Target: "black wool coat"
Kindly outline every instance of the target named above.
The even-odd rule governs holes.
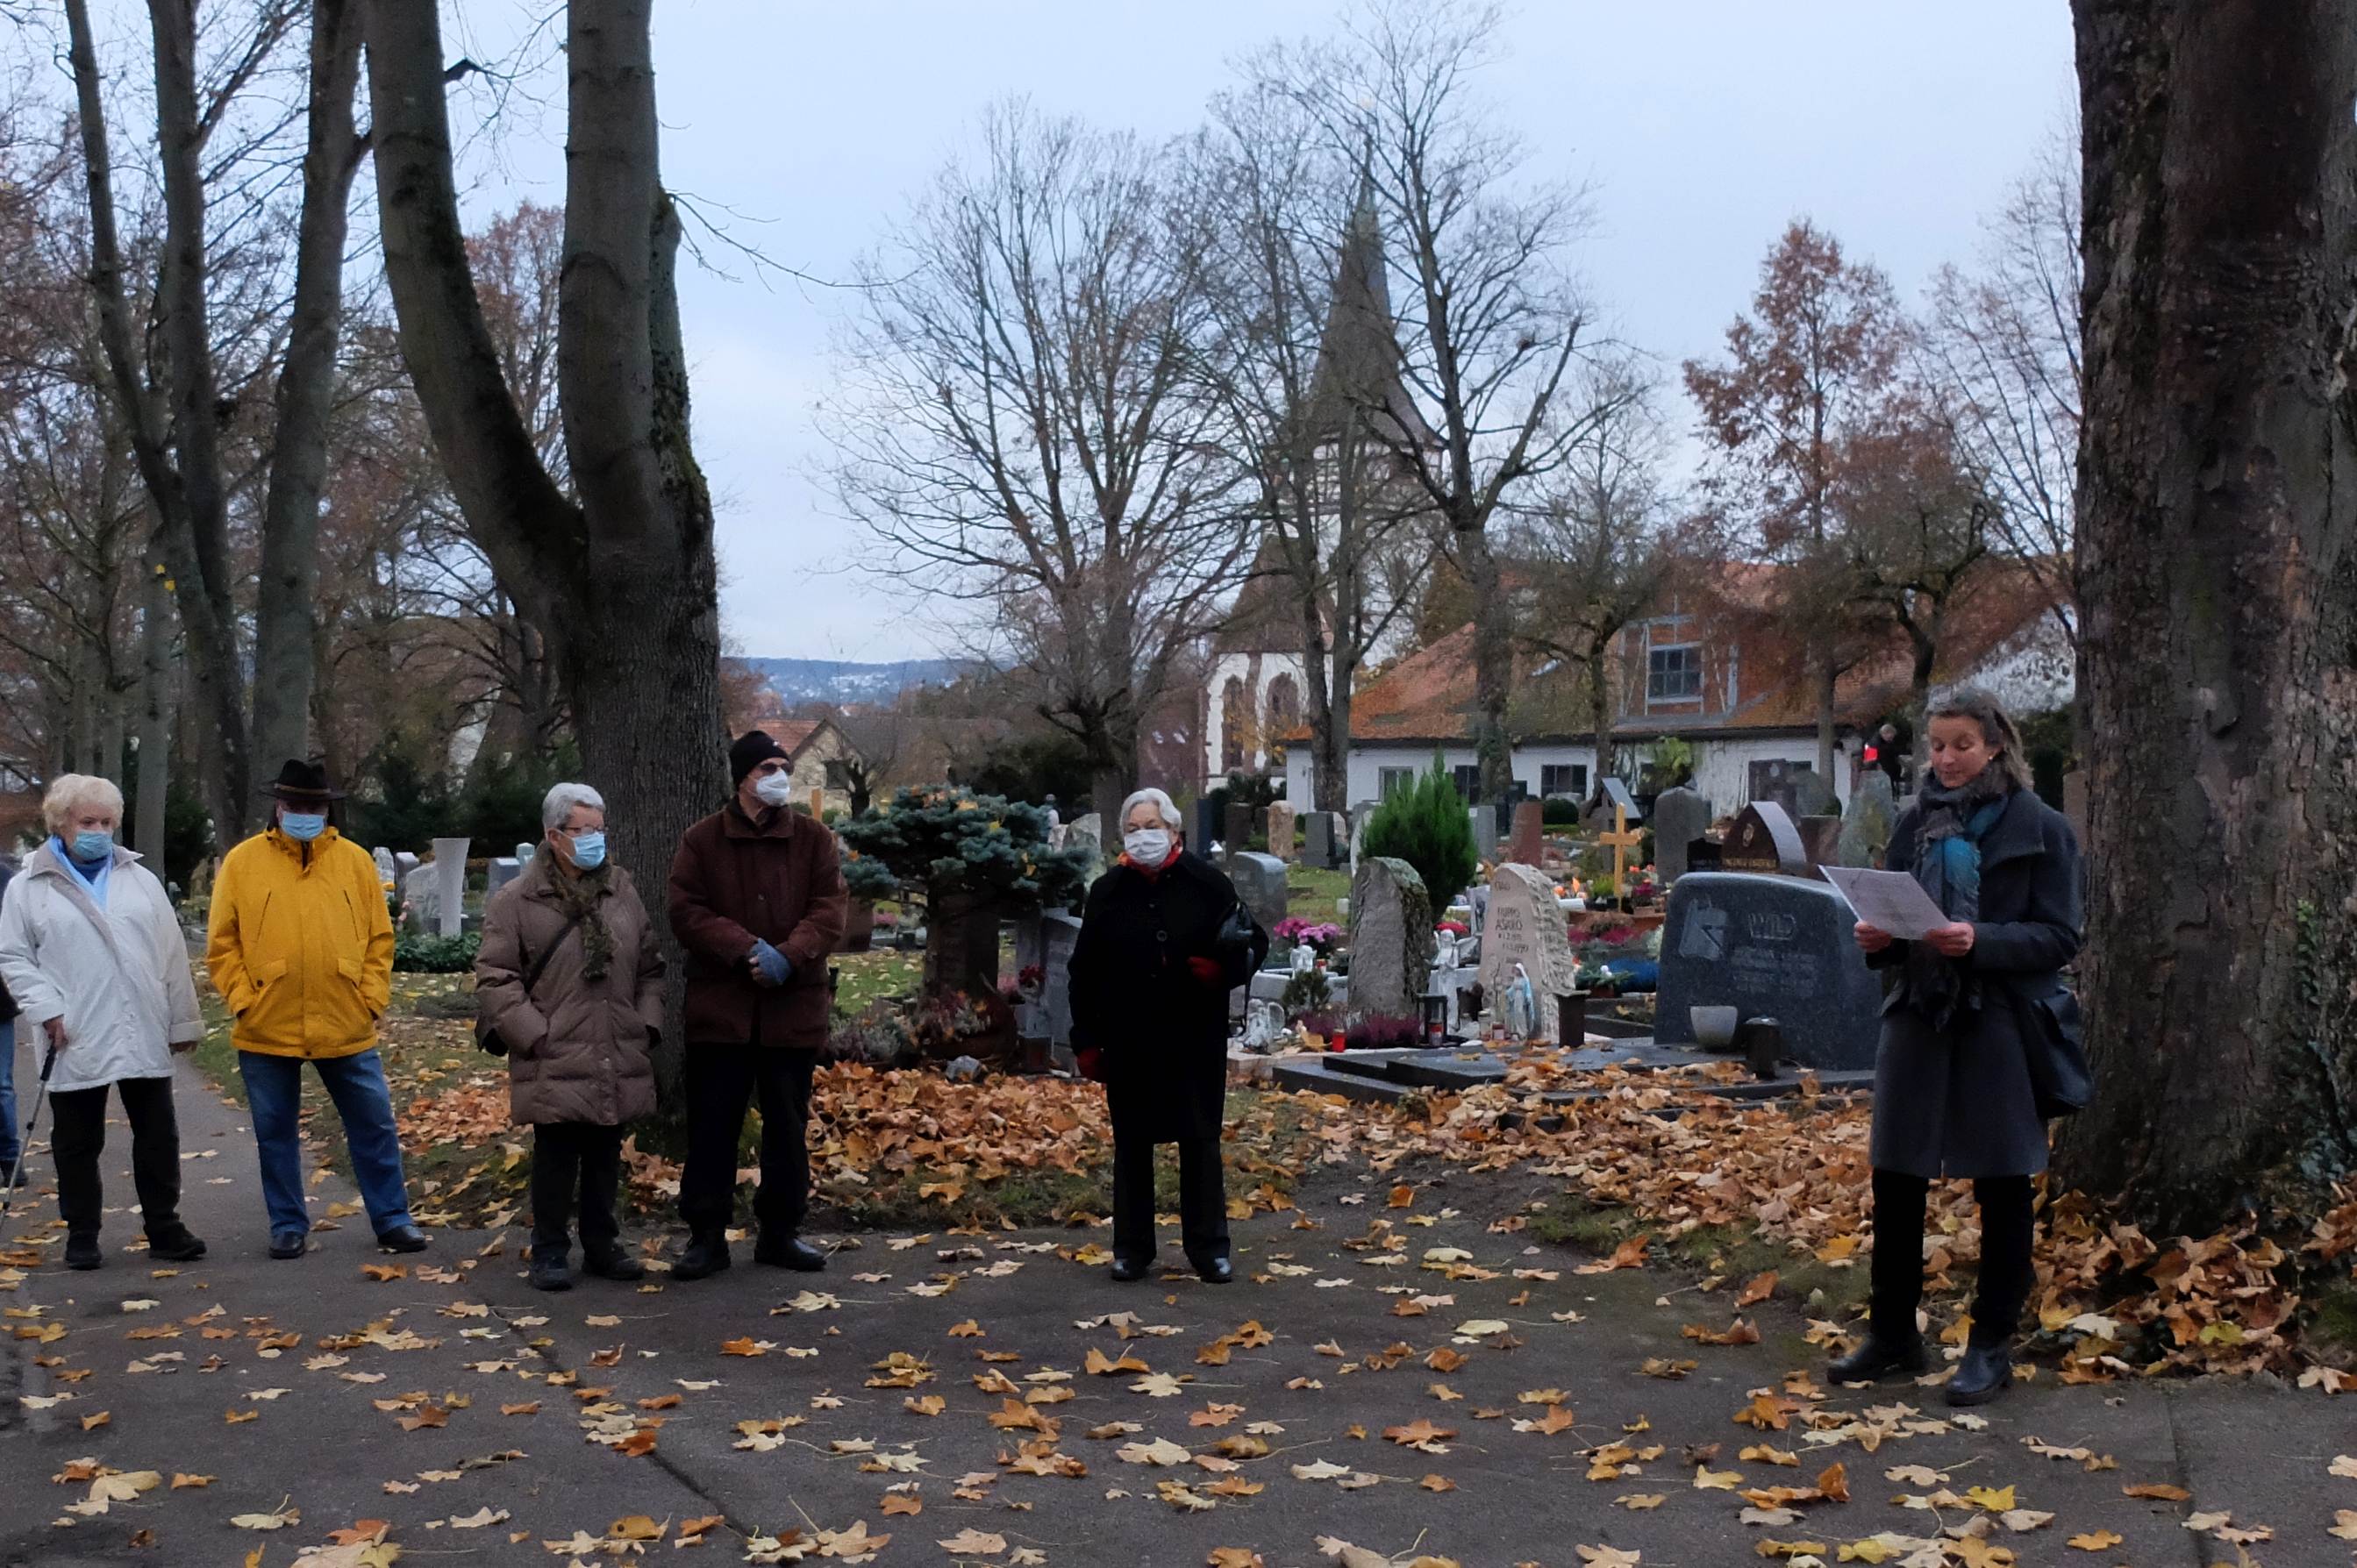
[[[1910,1002],[1904,974],[1885,1003],[1876,1075],[1870,1155],[1873,1166],[1929,1178],[2035,1175],[2048,1167],[2048,1132],[2036,1106],[2027,1052],[2040,1031],[2077,1031],[2077,1005],[2063,986],[2060,972],[2079,953],[2083,931],[2083,865],[2070,822],[2028,789],[2018,789],[1982,841],[1980,911],[1973,950],[1961,961],[1964,973],[1979,981],[1979,1007],[1960,1009],[1949,1030],[1940,1032]],[[1921,807],[1913,804],[1900,816],[1885,859],[1887,869],[1913,873],[1919,851]],[[1867,961],[1877,967],[1903,967],[1910,942],[1898,941]]]
[[[1230,993],[1261,965],[1269,938],[1254,925],[1252,941],[1222,947],[1216,941],[1222,926],[1239,908],[1239,897],[1225,874],[1189,851],[1154,877],[1125,865],[1116,865],[1092,886],[1069,970],[1073,1045],[1101,1049],[1115,1137],[1159,1142],[1217,1138],[1223,1128]],[[1209,957],[1220,964],[1219,979],[1208,983],[1192,972],[1188,960]]]

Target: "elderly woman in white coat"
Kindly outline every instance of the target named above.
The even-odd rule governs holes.
[[[206,1248],[179,1219],[180,1159],[171,1090],[172,1054],[192,1048],[202,1031],[185,939],[159,880],[114,840],[124,804],[116,786],[99,777],[69,774],[53,780],[42,802],[48,840],[29,855],[0,902],[0,971],[36,1050],[54,1055],[49,1081],[59,1208],[67,1227],[66,1265],[82,1270],[99,1268],[102,1196],[99,1167],[110,1085],[117,1091],[131,1126],[133,1176],[152,1261],[178,1262],[201,1258]]]

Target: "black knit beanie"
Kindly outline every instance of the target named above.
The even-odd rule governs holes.
[[[748,776],[765,760],[774,757],[788,758],[790,754],[766,732],[757,729],[748,732],[735,741],[729,753],[732,787],[740,786]]]

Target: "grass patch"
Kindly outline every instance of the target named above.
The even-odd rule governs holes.
[[[1336,901],[1348,896],[1351,880],[1346,871],[1318,869],[1297,864],[1287,866],[1287,911],[1291,915],[1319,921],[1340,921]]]
[[[834,1004],[835,1015],[845,1018],[856,1017],[876,1001],[913,994],[919,988],[922,974],[922,952],[878,947],[867,952],[837,954],[830,961],[838,971],[839,982]]]

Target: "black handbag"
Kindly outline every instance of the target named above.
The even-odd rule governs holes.
[[[2092,1094],[2092,1072],[2084,1052],[2082,1012],[2074,993],[2060,986],[2049,995],[2030,1001],[2031,1026],[2026,1033],[2024,1046],[2037,1111],[2042,1120],[2072,1115],[2085,1107]]]
[[[522,983],[525,999],[531,1001],[531,994],[556,950],[586,916],[584,911],[571,916],[549,949],[527,966]],[[483,1014],[479,994],[479,1014],[475,1027],[476,1044],[480,1050],[496,1058],[509,1055],[509,1047],[489,1017]],[[518,942],[520,955],[524,951],[524,945],[519,930]]]
[[[1248,908],[1240,901],[1222,923],[1213,940],[1212,951],[1232,986],[1243,983],[1266,958],[1270,938],[1254,918]]]

